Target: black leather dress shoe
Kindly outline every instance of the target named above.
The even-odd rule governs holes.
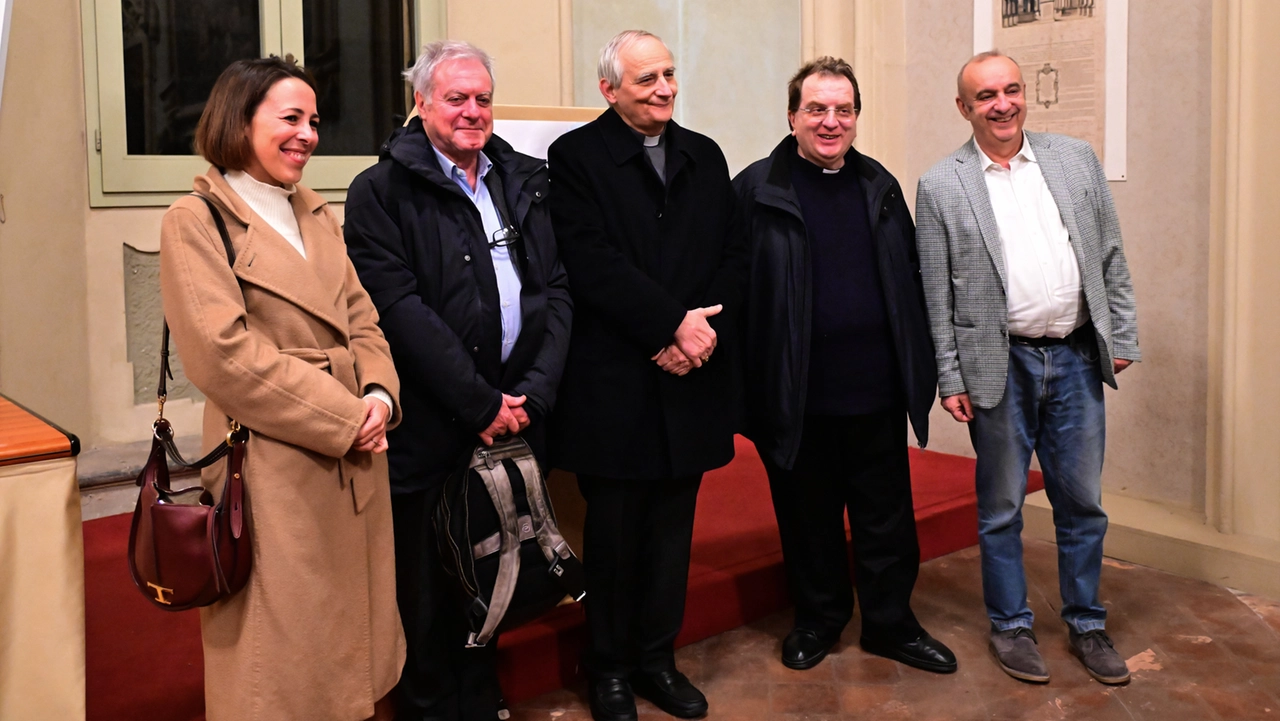
[[[648,700],[670,715],[681,718],[696,718],[705,715],[708,710],[708,703],[705,697],[688,679],[685,675],[674,669],[651,674],[641,672],[632,676],[632,683],[636,694]]]
[[[637,721],[637,713],[632,688],[626,679],[618,678],[591,679],[588,686],[589,704],[593,719],[597,721]]]
[[[793,629],[784,640],[782,648],[782,662],[786,667],[797,670],[805,670],[813,667],[823,660],[839,639],[824,639],[815,632],[808,629]]]
[[[954,673],[957,669],[957,661],[951,650],[942,643],[925,632],[917,639],[906,642],[894,642],[878,641],[864,637],[859,642],[865,652],[885,657],[927,671],[938,673]]]

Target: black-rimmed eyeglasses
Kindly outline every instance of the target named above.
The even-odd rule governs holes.
[[[506,247],[512,245],[518,241],[521,236],[519,231],[515,226],[509,225],[494,232],[491,240],[487,243],[490,249],[497,247]]]

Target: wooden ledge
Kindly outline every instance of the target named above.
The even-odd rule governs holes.
[[[540,106],[526,105],[511,105],[495,104],[492,109],[494,120],[521,120],[578,122],[585,123],[591,122],[600,116],[606,109],[602,107]],[[410,112],[405,121],[405,126],[413,118],[419,116],[415,107]]]
[[[64,431],[4,396],[0,396],[0,466],[11,465],[76,456],[81,446],[77,437]]]

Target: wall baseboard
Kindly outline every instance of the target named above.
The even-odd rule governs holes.
[[[1156,503],[1104,492],[1103,503],[1110,520],[1103,553],[1109,557],[1154,568],[1274,599],[1280,599],[1280,541],[1220,533],[1196,515]],[[1024,532],[1031,537],[1049,541],[1055,540],[1051,509],[1046,494],[1042,491],[1028,496],[1024,510]]]

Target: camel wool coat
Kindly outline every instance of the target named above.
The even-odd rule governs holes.
[[[300,186],[290,199],[307,254],[305,259],[235,193],[215,167],[195,179],[194,190],[220,206],[236,255],[234,274],[209,209],[201,199],[187,195],[174,203],[163,218],[160,275],[164,311],[187,376],[207,397],[203,438],[206,451],[225,439],[229,417],[251,430],[244,470],[253,537],[253,567],[248,585],[239,594],[201,610],[208,721],[361,721],[373,715],[375,702],[396,686],[405,656],[405,641],[397,609],[389,483],[385,454],[348,452],[365,417],[364,392],[376,383],[394,398],[391,426],[400,421],[398,378],[374,308],[347,257],[338,222],[320,195]],[[219,463],[207,470],[204,482],[219,497],[224,469]]]

